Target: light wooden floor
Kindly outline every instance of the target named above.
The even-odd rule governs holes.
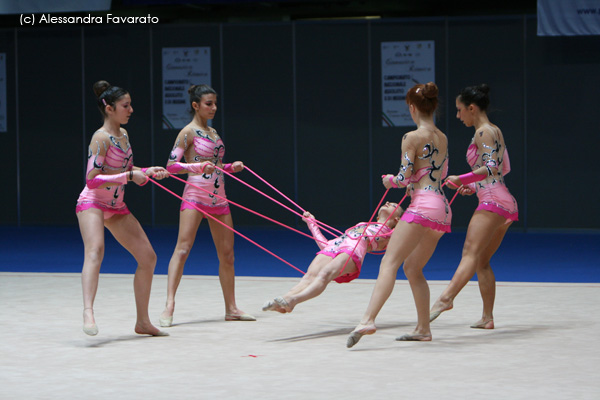
[[[471,282],[455,300],[455,309],[444,314],[432,324],[433,341],[429,343],[395,342],[394,337],[412,331],[416,316],[410,288],[405,280],[399,280],[391,297],[377,319],[378,333],[363,338],[352,350],[345,347],[346,338],[364,312],[375,281],[359,280],[343,285],[332,283],[322,296],[299,305],[291,315],[261,312],[262,303],[288,290],[298,279],[284,278],[237,277],[237,298],[239,307],[259,318],[257,322],[225,322],[219,280],[212,276],[184,276],[177,299],[174,327],[168,328],[171,337],[143,337],[133,333],[135,317],[131,275],[102,274],[94,312],[101,332],[94,338],[82,333],[80,274],[0,273],[0,399],[409,399],[600,399],[600,315],[597,311],[600,284],[548,283],[498,283],[495,331],[469,329],[469,325],[479,319],[481,306],[477,285]],[[152,320],[157,321],[165,300],[166,276],[155,276],[150,308]],[[432,300],[439,294],[448,282],[430,281]]]

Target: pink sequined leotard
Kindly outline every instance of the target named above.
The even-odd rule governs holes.
[[[413,172],[414,162],[409,157],[405,152],[397,179],[406,183],[407,190],[411,190],[411,203],[402,216],[400,220],[410,223],[416,223],[432,229],[444,232],[451,232],[452,211],[443,191],[441,184],[448,172],[448,152],[442,155],[433,143],[426,143],[423,147],[420,154],[414,154],[420,160],[427,161],[428,165]],[[413,173],[407,179],[408,172]]]
[[[117,138],[100,129],[96,132],[89,147],[87,171],[86,176],[86,184],[77,201],[76,212],[80,212],[92,208],[103,210],[105,219],[109,218],[114,214],[126,214],[130,213],[124,201],[125,184],[126,180],[123,174],[133,168],[133,158],[132,151],[127,134],[122,130],[124,138]]]
[[[231,213],[226,199],[224,173],[217,169],[211,174],[194,174],[188,173],[188,183],[204,188],[206,191],[197,188],[186,184],[182,197],[186,200],[182,202],[180,210],[191,209],[196,209],[191,203],[204,212],[213,215],[222,215]],[[214,129],[210,132],[212,136],[200,129],[190,127],[191,133],[186,129],[183,136],[179,135],[174,148],[170,155],[169,162],[179,162],[184,155],[187,163],[197,163],[205,161],[209,161],[222,168],[222,161],[225,154],[225,145]],[[166,169],[172,171],[171,164]]]
[[[502,216],[509,222],[518,220],[518,208],[516,200],[511,194],[505,184],[504,180],[504,176],[510,172],[510,162],[507,150],[503,144],[502,137],[479,131],[475,135],[469,147],[468,146],[466,157],[468,163],[474,171],[485,165],[489,175],[483,180],[469,184],[468,186],[477,193],[479,204],[476,210],[484,210],[492,212]],[[475,142],[476,135],[479,135],[481,149]]]
[[[310,230],[318,245],[322,249],[316,254],[322,254],[334,258],[341,253],[345,253],[350,255],[357,269],[354,273],[346,273],[334,279],[337,283],[344,283],[349,282],[359,277],[361,270],[363,261],[368,251],[385,250],[392,230],[387,226],[380,223],[360,223],[350,228],[342,235],[334,239],[328,240],[323,236],[319,228],[313,221],[309,220],[307,223]],[[357,245],[357,240],[363,236],[360,242]]]

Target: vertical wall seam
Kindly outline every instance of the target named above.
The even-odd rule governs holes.
[[[225,93],[224,63],[223,27],[223,23],[219,23],[219,46],[220,56],[219,60],[220,64],[220,69],[221,93]],[[226,137],[225,124],[225,106],[224,95],[219,100],[221,110],[219,114],[220,114],[221,118],[221,127],[220,129],[222,133],[221,136],[225,142]],[[212,61],[212,55],[211,58]],[[214,86],[214,84],[211,85]]]
[[[80,31],[81,33],[81,82],[82,86],[81,91],[81,101],[82,109],[81,107],[82,117],[82,152],[83,160],[82,167],[83,171],[84,183],[85,185],[85,179],[87,163],[86,138],[86,120],[85,111],[86,107],[85,102],[85,54],[84,27],[82,26]]]
[[[18,32],[17,28],[14,28],[15,52],[15,113],[16,147],[16,171],[17,201],[17,226],[21,227],[21,207],[20,162],[20,136],[19,113],[19,77],[18,70],[19,72],[18,53]]]
[[[292,81],[293,125],[293,155],[294,187],[294,199],[297,204],[299,201],[299,193],[298,189],[299,185],[298,180],[298,153],[297,146],[298,142],[297,121],[297,77],[296,54],[296,23],[292,21]],[[296,226],[300,223],[296,216]]]
[[[150,140],[151,150],[151,166],[155,165],[155,142],[154,138],[155,134],[154,99],[154,92],[153,77],[154,73],[153,52],[153,34],[152,27],[149,27],[149,47],[150,69],[149,73],[150,85],[150,94],[151,92],[150,101],[150,132],[151,136]],[[151,223],[154,228],[156,222],[156,189],[155,185],[152,185],[151,192]]]
[[[523,116],[523,182],[523,204],[521,213],[525,232],[527,232],[528,226],[527,211],[528,207],[527,184],[528,173],[527,144],[528,139],[527,134],[527,26],[526,15],[523,15]]]
[[[372,58],[373,58],[371,40],[372,42],[371,31],[372,25],[370,21],[367,21],[367,37],[368,41],[367,46],[368,74],[367,80],[368,84],[368,101],[369,105],[368,110],[368,149],[369,177],[368,175],[369,210],[373,210],[373,193],[374,189],[373,174],[374,169],[373,162],[373,124],[375,123],[373,119],[373,101]]]
[[[449,34],[449,21],[448,17],[445,17],[445,69],[446,91],[447,91],[446,95],[446,99],[448,99],[450,87],[449,61],[449,55],[450,57],[449,48],[449,41],[450,43]],[[449,101],[445,101],[445,130],[446,134],[449,134],[449,118],[450,113],[449,109],[450,109]]]

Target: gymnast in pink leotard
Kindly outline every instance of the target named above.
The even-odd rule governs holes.
[[[188,209],[196,210],[196,207],[211,215],[222,215],[230,213],[228,203],[226,199],[224,174],[220,170],[212,168],[207,172],[206,166],[216,165],[232,173],[231,165],[223,165],[222,161],[225,154],[225,147],[222,140],[213,128],[209,128],[205,131],[190,124],[177,139],[174,149],[171,153],[167,167],[168,172],[176,174],[188,173],[188,182],[206,189],[207,192],[190,185],[186,185],[182,197],[186,200],[181,203],[181,211]],[[185,155],[186,164],[180,162]]]
[[[349,282],[359,277],[363,262],[367,252],[382,251],[386,248],[392,232],[402,214],[402,208],[396,203],[388,202],[379,209],[376,223],[360,223],[346,230],[344,234],[328,241],[322,234],[311,213],[305,211],[303,219],[307,224],[320,250],[311,263],[307,271],[298,284],[288,291],[285,295],[277,297],[263,305],[263,311],[277,311],[281,313],[287,313],[292,311],[296,305],[320,295],[332,280],[341,283]]]
[[[125,189],[125,184],[129,181],[127,174],[133,170],[133,156],[127,133],[122,127],[119,132],[120,137],[116,137],[101,128],[94,135],[89,149],[86,179],[86,185],[80,195],[76,207],[76,213],[92,208],[96,208],[103,211],[105,220],[116,214],[126,214],[130,213],[123,200]]]
[[[460,192],[466,195],[475,192],[479,200],[479,204],[476,210],[486,210],[497,214],[506,218],[506,224],[518,220],[518,209],[516,201],[507,188],[504,181],[504,176],[510,172],[510,164],[509,157],[500,128],[489,126],[477,131],[467,150],[467,161],[473,172],[459,176],[457,182],[457,177],[453,176],[448,179],[454,187],[467,186]]]
[[[517,203],[505,185],[504,177],[510,170],[510,163],[503,135],[499,127],[490,122],[486,111],[489,105],[489,87],[484,84],[463,89],[456,99],[457,116],[466,126],[475,128],[475,134],[467,150],[467,161],[473,171],[459,176],[453,175],[447,178],[449,188],[458,189],[461,194],[469,195],[477,192],[479,204],[472,217],[469,224],[460,263],[450,283],[432,307],[430,317],[432,321],[443,312],[452,308],[454,299],[476,272],[483,303],[482,318],[471,326],[473,328],[494,329],[493,310],[495,298],[495,277],[490,264],[491,258],[499,247],[510,225],[518,219]]]
[[[93,312],[93,307],[98,285],[100,269],[104,253],[104,227],[108,229],[119,243],[129,251],[138,262],[134,286],[137,314],[135,333],[157,336],[168,335],[152,325],[148,313],[148,305],[154,269],[156,262],[156,255],[144,231],[138,221],[130,212],[124,202],[125,185],[132,181],[140,186],[146,184],[149,175],[159,180],[169,176],[164,167],[141,168],[134,166],[132,152],[128,134],[121,126],[127,123],[133,111],[130,94],[122,88],[111,86],[105,80],[94,83],[94,91],[97,97],[97,103],[104,120],[103,126],[94,133],[90,142],[86,175],[86,184],[77,201],[76,212],[85,248],[85,255],[82,273],[82,280],[84,307],[84,332],[89,335],[96,335],[98,331]]]
[[[188,91],[194,114],[193,120],[179,132],[168,160],[167,169],[171,174],[188,174],[187,184],[184,189],[180,211],[179,233],[176,246],[168,267],[168,281],[166,306],[159,318],[160,326],[167,327],[172,325],[176,293],[182,276],[185,263],[194,243],[198,228],[205,214],[209,214],[231,228],[233,223],[226,197],[224,174],[220,169],[231,173],[243,170],[244,166],[240,160],[230,164],[222,164],[225,153],[224,143],[214,128],[208,126],[208,122],[214,118],[217,108],[217,92],[207,85],[193,85]],[[209,217],[208,222],[219,260],[219,277],[225,302],[225,321],[255,321],[254,317],[237,308],[235,296],[234,249],[234,233]]]
[[[382,178],[385,188],[406,188],[411,196],[411,202],[401,218],[392,235],[385,254],[381,262],[379,274],[368,307],[359,324],[347,339],[347,347],[353,347],[363,335],[373,334],[376,330],[375,319],[394,288],[399,267],[404,264],[403,269],[412,289],[417,311],[417,325],[413,333],[398,337],[397,340],[416,340],[427,341],[432,339],[429,324],[429,286],[423,274],[423,269],[444,233],[449,232],[452,214],[442,188],[442,182],[447,170],[448,160],[448,141],[446,135],[435,126],[433,115],[438,105],[438,89],[434,82],[419,84],[409,89],[406,99],[410,113],[418,128],[404,135],[402,142],[400,172],[396,175],[384,175]]]

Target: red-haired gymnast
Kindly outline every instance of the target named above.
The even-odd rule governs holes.
[[[382,178],[385,187],[404,187],[411,191],[411,203],[404,213],[393,233],[384,256],[381,262],[379,274],[367,309],[359,324],[347,339],[347,347],[353,347],[363,335],[370,335],[376,332],[375,318],[393,291],[399,267],[404,263],[404,271],[412,290],[418,317],[417,326],[412,333],[398,337],[397,340],[409,340],[430,341],[432,337],[429,324],[429,287],[422,271],[435,249],[439,240],[445,232],[449,232],[452,214],[447,200],[442,189],[442,180],[447,173],[448,145],[447,136],[435,126],[433,115],[438,103],[438,89],[435,83],[419,84],[409,89],[406,99],[413,120],[417,126],[416,130],[406,133],[402,141],[401,155],[402,159],[399,173],[395,176],[387,175]]]

